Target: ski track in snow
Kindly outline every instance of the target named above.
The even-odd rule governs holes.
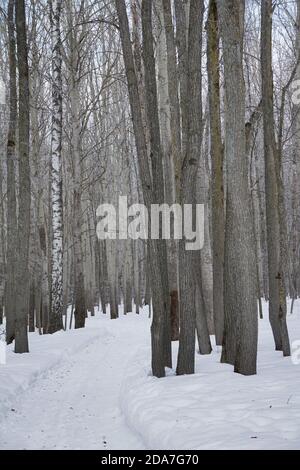
[[[258,375],[250,377],[234,374],[231,366],[220,364],[220,348],[215,348],[210,356],[196,356],[196,375],[175,377],[175,370],[169,370],[166,379],[156,379],[150,375],[150,322],[146,311],[139,315],[130,314],[113,321],[103,314],[88,320],[86,329],[64,332],[49,336],[40,337],[36,334],[30,335],[31,355],[16,355],[9,349],[7,366],[0,366],[0,449],[88,449],[101,450],[152,449],[181,450],[204,449],[300,449],[300,365],[293,365],[291,358],[283,358],[281,353],[275,352],[267,312],[268,305],[264,304],[265,319],[259,323]],[[292,342],[300,339],[300,301],[295,304],[295,314],[289,317],[289,329]],[[173,349],[175,367],[177,345]]]
[[[139,344],[133,343],[130,332],[130,325],[134,325],[135,332],[140,332],[136,335],[136,340],[145,341],[146,335],[145,321],[140,322],[142,328],[129,317],[118,321],[109,328],[110,334],[100,338],[65,360],[59,365],[50,370],[46,377],[40,377],[30,388],[16,395],[16,399],[10,403],[11,407],[0,424],[0,449],[72,449],[76,450],[83,449],[109,450],[114,449],[144,449],[143,444],[135,434],[128,428],[120,411],[119,402],[120,385],[126,368],[126,363],[135,349]],[[102,319],[99,323],[99,328],[110,324]]]

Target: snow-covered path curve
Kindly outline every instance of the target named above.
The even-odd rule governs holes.
[[[109,334],[102,338],[98,339],[78,352],[48,373],[46,377],[38,379],[32,387],[17,396],[12,406],[0,424],[0,449],[140,449],[145,448],[137,435],[127,427],[119,407],[119,399],[120,387],[127,363],[137,347],[144,343],[148,334],[146,321],[134,322],[129,318],[115,321],[112,329],[108,321],[98,322],[109,328]]]

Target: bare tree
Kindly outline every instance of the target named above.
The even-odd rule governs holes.
[[[244,3],[239,0],[219,0],[217,5],[220,20],[224,62],[224,80],[226,107],[225,152],[227,183],[226,207],[225,244],[224,298],[225,321],[223,342],[222,361],[233,364],[236,372],[246,375],[256,374],[257,342],[258,328],[256,288],[255,252],[253,226],[251,214],[251,206],[247,175],[245,132],[245,93],[242,56],[243,50],[244,18]]]
[[[62,329],[63,293],[63,206],[62,183],[62,59],[60,27],[60,21],[62,4],[60,0],[50,0],[50,7],[51,11],[50,13],[52,44],[52,105],[51,158],[52,163],[51,170],[52,183],[51,187],[52,217],[52,258],[51,263],[52,267],[51,280],[51,306],[49,324],[49,332],[52,333]]]
[[[273,9],[272,0],[265,0],[261,6],[261,64],[262,86],[262,97],[264,140],[265,174],[266,208],[268,253],[269,291],[269,316],[274,338],[276,350],[282,351],[285,356],[290,355],[290,349],[288,333],[286,321],[286,296],[283,263],[283,249],[281,241],[281,236],[280,195],[280,175],[279,154],[275,136],[274,108],[273,97],[272,49],[272,21]]]
[[[16,3],[16,21],[17,43],[17,59],[19,79],[18,83],[19,103],[18,130],[19,160],[18,158],[19,182],[18,207],[18,265],[16,275],[17,286],[16,293],[16,312],[15,335],[15,353],[25,353],[29,351],[28,343],[27,324],[27,318],[29,306],[29,275],[28,262],[30,230],[30,219],[31,191],[29,156],[29,85],[28,62],[27,44],[26,21],[25,4],[24,0],[18,0]]]
[[[195,204],[195,187],[198,168],[201,156],[202,132],[202,73],[201,69],[202,43],[202,29],[204,9],[204,1],[191,0],[189,16],[188,43],[188,49],[187,86],[188,94],[184,97],[188,111],[187,146],[183,161],[181,179],[181,204]],[[179,275],[180,297],[180,331],[177,370],[178,375],[190,374],[194,373],[195,365],[195,340],[196,318],[196,271],[194,253],[186,250],[184,237],[179,243]]]
[[[218,13],[216,0],[210,0],[209,7],[207,25],[207,58],[209,105],[210,131],[211,162],[212,164],[212,212],[211,216],[212,222],[213,278],[213,310],[216,340],[216,344],[221,346],[223,341],[224,317],[223,287],[224,253],[224,239],[225,235],[224,212],[224,191],[223,168],[223,148],[221,132],[220,100],[219,47],[219,36]]]
[[[15,291],[16,287],[15,283],[16,267],[17,231],[16,188],[15,164],[16,162],[16,131],[17,109],[17,94],[16,71],[16,58],[15,27],[14,14],[15,4],[15,0],[9,0],[8,7],[8,29],[9,51],[9,121],[7,144],[7,156],[6,160],[7,176],[7,264],[6,282],[5,303],[6,327],[6,340],[8,344],[14,340],[15,334],[15,314],[16,302]]]
[[[120,32],[124,61],[128,85],[128,91],[136,145],[144,201],[147,208],[150,209],[153,201],[152,186],[152,180],[150,170],[148,163],[148,155],[143,123],[141,106],[137,76],[136,75],[133,57],[126,6],[124,0],[115,0],[116,9],[118,15]],[[153,320],[151,329],[152,345],[152,370],[154,375],[162,378],[165,374],[165,365],[166,351],[165,345],[166,305],[164,295],[163,283],[161,277],[161,272],[157,240],[149,240],[148,248],[149,250],[150,274],[153,304]]]
[[[145,68],[145,82],[147,113],[147,120],[149,129],[150,141],[150,152],[152,171],[152,204],[162,204],[164,201],[164,191],[163,168],[162,160],[163,158],[160,135],[157,92],[155,61],[154,56],[152,26],[152,0],[142,0],[142,19],[143,41],[143,57]],[[164,306],[165,310],[164,315],[164,331],[165,339],[164,343],[165,365],[171,367],[172,363],[171,348],[171,328],[169,302],[169,286],[167,264],[167,260],[166,241],[161,239],[157,241],[157,246],[160,265],[161,277],[164,299]]]
[[[299,201],[300,187],[300,109],[299,104],[294,104],[293,109],[293,123],[294,145],[292,173],[292,186],[293,190],[292,199],[292,227],[291,248],[291,252],[290,256],[292,257],[291,263],[292,267],[291,269],[292,275],[292,291],[293,303],[300,293],[300,267],[299,263],[300,241],[300,205]],[[297,63],[296,67],[295,80],[300,80],[300,4],[300,0],[297,0],[297,10],[296,33],[296,55]]]

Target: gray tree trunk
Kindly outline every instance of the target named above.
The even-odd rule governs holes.
[[[276,350],[282,351],[285,356],[290,355],[290,349],[288,333],[286,321],[286,298],[282,253],[281,233],[280,200],[279,175],[278,164],[279,154],[275,137],[275,130],[273,94],[272,51],[272,19],[273,9],[272,0],[267,0],[262,2],[261,11],[261,28],[262,32],[261,41],[262,104],[263,110],[264,143],[265,165],[266,216],[267,220],[268,260],[269,284],[269,316],[274,338]]]
[[[197,173],[201,155],[202,135],[202,76],[201,67],[202,63],[201,59],[202,51],[202,29],[204,9],[204,2],[197,0],[191,0],[190,6],[188,40],[188,61],[187,74],[188,92],[184,98],[188,111],[188,132],[187,147],[182,167],[181,198],[182,207],[186,204],[195,204],[195,189]],[[179,243],[179,275],[180,297],[180,329],[177,371],[177,375],[193,374],[195,369],[195,340],[196,318],[196,283],[195,254],[191,251],[187,251],[185,245],[186,241],[184,237]]]
[[[83,32],[77,29],[81,27],[75,23],[74,13],[72,4],[71,2],[68,14],[68,22],[70,29],[70,55],[68,63],[69,67],[70,93],[71,128],[71,148],[73,167],[73,184],[72,191],[73,195],[72,206],[73,211],[72,215],[73,219],[72,224],[73,248],[74,258],[74,280],[75,308],[74,312],[75,322],[75,329],[81,328],[85,327],[86,311],[85,284],[83,258],[82,243],[83,207],[82,206],[82,182],[83,172],[82,143],[81,122],[82,114],[80,108],[80,81],[82,77],[80,75],[82,46],[85,36]]]
[[[14,340],[15,334],[15,317],[16,299],[15,295],[16,289],[15,285],[16,265],[17,235],[17,220],[16,197],[16,178],[15,174],[16,156],[16,130],[17,108],[16,62],[15,26],[14,17],[15,0],[9,0],[8,7],[8,30],[9,52],[9,87],[10,91],[9,106],[9,121],[6,164],[7,174],[7,264],[5,302],[6,328],[6,340],[9,345]]]
[[[223,147],[221,133],[220,100],[219,53],[219,38],[218,15],[216,0],[210,0],[207,25],[207,61],[209,100],[210,136],[210,140],[212,171],[212,211],[211,215],[212,221],[212,240],[213,262],[213,311],[215,328],[216,344],[221,346],[223,342],[224,316],[223,281],[224,259],[225,220],[224,208],[224,191],[223,168]]]
[[[29,151],[29,112],[30,108],[29,97],[29,81],[26,24],[25,4],[24,0],[18,0],[16,3],[16,22],[17,44],[17,59],[19,78],[19,105],[18,128],[19,160],[18,158],[19,182],[18,245],[18,266],[16,276],[17,285],[16,294],[16,312],[15,335],[15,353],[25,353],[29,351],[28,343],[27,324],[29,301],[29,272],[28,265],[30,226],[31,187],[30,176]]]
[[[176,39],[178,58],[179,93],[181,116],[181,144],[182,160],[185,156],[187,147],[188,112],[189,114],[188,105],[186,98],[188,91],[187,75],[188,59],[188,46],[187,41],[188,31],[188,16],[189,0],[184,2],[181,0],[174,0],[176,24]]]
[[[5,225],[4,216],[4,206],[3,181],[3,174],[2,157],[0,160],[0,326],[3,322],[3,312],[4,304],[5,282],[5,242],[4,223]],[[2,151],[2,138],[0,143]]]
[[[294,300],[300,295],[300,266],[299,262],[300,256],[300,203],[299,199],[300,189],[300,108],[299,104],[294,104],[293,109],[293,126],[294,144],[293,159],[292,182],[292,239],[291,243],[292,257],[291,262],[292,294]],[[296,57],[298,61],[297,68],[295,76],[295,80],[300,80],[300,64],[299,60],[300,56],[300,0],[297,0],[297,14],[296,37]]]
[[[225,155],[227,178],[226,216],[225,244],[224,295],[224,310],[225,316],[222,361],[234,365],[235,372],[250,376],[256,372],[258,324],[256,289],[255,251],[253,227],[253,222],[251,216],[251,207],[250,192],[248,187],[245,134],[245,93],[243,71],[242,50],[244,23],[242,12],[244,5],[240,0],[218,0],[218,10],[221,28],[221,34],[223,46],[226,108]]]
[[[152,20],[152,0],[142,0],[142,19],[143,41],[143,56],[145,71],[145,83],[147,111],[147,120],[149,129],[150,141],[150,153],[152,168],[152,176],[153,180],[152,189],[152,203],[157,204],[164,204],[163,158],[160,135],[156,75],[155,61],[153,45]],[[162,285],[164,300],[164,357],[166,366],[172,367],[171,342],[171,327],[169,289],[166,242],[162,239],[156,241],[158,252],[160,268],[160,277]]]
[[[176,51],[172,13],[170,0],[162,0],[163,11],[161,15],[161,20],[164,31],[161,33],[165,38],[167,70],[166,84],[167,92],[167,104],[169,108],[168,114],[170,127],[170,147],[166,153],[166,175],[168,182],[166,180],[166,195],[168,204],[180,203],[180,188],[182,159],[181,146],[180,105],[179,100],[179,82],[177,70],[176,55]],[[169,276],[170,290],[170,312],[171,318],[172,340],[176,342],[179,338],[179,316],[178,253],[179,247],[177,241],[171,240],[168,244]]]
[[[153,200],[152,190],[151,175],[148,163],[148,157],[139,92],[138,82],[134,64],[126,6],[124,0],[115,0],[116,7],[119,21],[119,27],[128,86],[129,98],[135,138],[139,168],[141,179],[144,202],[149,211]],[[149,240],[148,246],[150,263],[149,267],[153,300],[153,320],[151,329],[152,351],[152,370],[154,376],[161,377],[165,377],[165,320],[166,314],[164,292],[162,286],[158,247],[155,240]]]

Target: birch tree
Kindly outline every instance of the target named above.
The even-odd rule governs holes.
[[[50,0],[50,7],[51,36],[52,44],[52,118],[51,141],[51,187],[52,217],[52,248],[51,265],[52,269],[51,276],[51,307],[49,323],[49,333],[54,333],[62,328],[63,292],[63,206],[62,183],[62,59],[60,25],[60,21],[62,4],[61,0]]]

